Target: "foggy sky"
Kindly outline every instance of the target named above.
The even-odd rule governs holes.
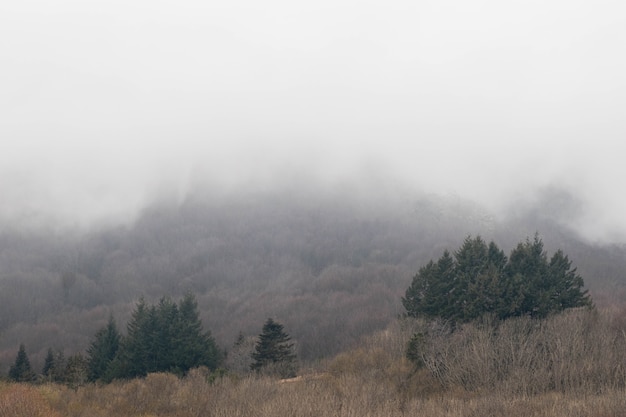
[[[292,177],[325,184],[382,177],[409,184],[420,190],[469,198],[496,212],[533,201],[540,189],[563,188],[580,206],[571,225],[591,239],[626,241],[625,149],[626,127],[626,4],[607,0],[478,1],[468,0],[406,1],[310,1],[116,1],[23,0],[0,3],[0,217],[4,221],[62,222],[81,225],[110,218],[128,218],[163,193],[181,198],[197,182],[232,189],[271,185]]]

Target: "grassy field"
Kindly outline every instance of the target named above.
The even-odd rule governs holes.
[[[144,379],[102,387],[88,386],[75,391],[61,386],[46,385],[38,386],[5,385],[0,388],[0,417],[52,417],[157,416],[180,417],[219,416],[312,416],[428,416],[432,417],[503,416],[515,417],[519,416],[574,417],[580,416],[611,417],[626,416],[626,392],[622,390],[610,390],[596,394],[551,393],[532,396],[520,396],[491,393],[469,393],[465,391],[448,391],[432,392],[426,395],[409,395],[400,387],[350,375],[333,376],[282,383],[267,378],[222,379],[210,385],[198,375],[181,380],[171,375],[155,374]]]
[[[578,417],[626,417],[626,395],[624,371],[626,352],[624,324],[612,314],[580,311],[556,317],[541,323],[520,319],[495,327],[482,323],[466,326],[451,332],[430,330],[429,343],[423,346],[425,365],[418,370],[404,356],[404,347],[411,333],[431,324],[399,322],[365,341],[360,348],[339,355],[331,360],[303,370],[297,379],[283,380],[255,375],[228,375],[213,380],[205,370],[194,370],[181,379],[169,374],[151,374],[144,378],[101,386],[87,385],[74,390],[61,385],[25,385],[4,383],[0,385],[0,417],[53,417],[156,416],[179,417],[210,416],[356,416],[441,416]]]

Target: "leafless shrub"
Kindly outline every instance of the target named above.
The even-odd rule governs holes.
[[[542,321],[525,318],[518,318],[500,322],[487,320],[462,326],[454,331],[444,328],[429,332],[424,346],[423,361],[432,374],[446,386],[460,386],[468,390],[492,390],[527,395],[548,392],[554,390],[565,392],[600,392],[607,389],[622,388],[626,383],[626,339],[624,333],[612,330],[610,318],[598,311],[578,310],[558,315]]]

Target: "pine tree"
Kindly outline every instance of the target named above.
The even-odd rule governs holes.
[[[433,282],[437,279],[436,274],[436,268],[435,263],[431,260],[424,266],[419,269],[418,273],[414,276],[410,285],[402,299],[402,303],[406,310],[409,317],[430,316],[430,306],[432,303],[431,299],[435,297],[431,290]]]
[[[177,342],[180,331],[179,311],[177,304],[168,297],[162,297],[157,306],[151,307],[151,312],[154,316],[154,328],[150,340],[154,359],[149,372],[165,371],[179,373],[178,364],[178,359],[176,356],[176,351],[179,347]]]
[[[552,311],[547,302],[546,296],[549,285],[548,266],[547,256],[544,250],[542,242],[536,234],[532,242],[529,238],[524,242],[520,242],[517,246],[511,253],[505,271],[508,279],[517,284],[512,295],[517,298],[517,309],[512,310],[508,313],[513,316],[529,315],[533,317],[544,317]]]
[[[54,369],[54,354],[52,348],[49,348],[46,357],[44,361],[44,365],[42,369],[42,375],[47,378],[51,381],[52,380],[52,376]]]
[[[87,361],[82,354],[78,353],[73,355],[68,358],[65,370],[65,378],[67,385],[71,388],[76,390],[80,386],[84,385],[88,378],[88,374]]]
[[[186,374],[191,368],[205,366],[213,370],[217,368],[221,360],[221,354],[209,332],[203,332],[195,298],[189,293],[177,304],[167,297],[162,298],[157,305],[148,306],[143,299],[139,301],[127,326],[127,335],[122,341],[115,357],[110,364],[103,380],[108,381],[118,378],[130,378],[144,376],[152,372],[170,372],[178,374]]]
[[[550,302],[553,310],[562,310],[568,308],[583,306],[591,306],[592,302],[587,290],[583,290],[584,282],[581,276],[577,274],[576,269],[571,267],[571,262],[565,254],[559,249],[551,258],[548,268],[550,283]]]
[[[255,338],[251,337],[245,337],[243,333],[240,331],[232,347],[228,352],[225,359],[225,365],[229,371],[240,374],[244,374],[250,371],[252,360],[251,355],[255,347]]]
[[[488,313],[499,319],[524,315],[540,318],[568,308],[592,305],[582,279],[571,266],[571,262],[561,251],[557,251],[549,261],[541,240],[536,234],[534,239],[519,243],[507,258],[493,241],[488,245],[480,238],[467,238],[452,259],[447,250],[437,262],[431,261],[423,267],[413,279],[402,300],[408,316],[413,317],[442,318],[453,323],[470,321]]]
[[[149,348],[147,334],[149,318],[149,308],[144,299],[140,298],[133,311],[130,320],[127,324],[127,333],[126,337],[122,338],[116,355],[104,375],[104,380],[108,382],[114,379],[123,378],[132,378],[146,375],[148,366],[148,361],[147,352]]]
[[[20,344],[20,346],[16,358],[15,363],[10,367],[9,374],[9,378],[14,381],[19,382],[31,382],[35,379],[35,375],[31,368],[30,362],[26,353],[24,344]]]
[[[422,267],[414,278],[402,301],[410,317],[426,316],[427,317],[442,317],[448,319],[452,317],[456,314],[458,301],[454,293],[455,279],[454,260],[448,251],[445,251],[443,255],[436,263],[431,260],[426,266]]]
[[[44,365],[42,369],[42,374],[48,382],[63,382],[65,377],[64,373],[65,369],[65,361],[63,351],[59,350],[55,353],[52,348],[49,348],[46,357],[44,361]]]
[[[217,368],[222,358],[216,343],[209,331],[204,332],[202,323],[199,317],[197,301],[192,294],[187,293],[179,303],[178,310],[179,315],[176,325],[177,330],[176,335],[174,352],[176,359],[176,367],[185,373],[191,368],[201,366],[205,366],[213,370]]]
[[[119,333],[115,322],[110,315],[108,324],[97,332],[92,342],[87,350],[87,376],[88,380],[93,382],[100,379],[104,378],[111,363],[114,359],[120,346],[121,337]]]
[[[293,350],[294,344],[290,342],[291,338],[284,330],[283,325],[276,322],[271,318],[268,318],[263,327],[254,351],[252,355],[253,362],[251,366],[252,370],[259,371],[265,369],[271,372],[275,372],[283,378],[292,377],[296,375],[295,354]]]
[[[539,237],[535,235],[534,239],[519,243],[511,252],[508,258],[492,241],[488,246],[479,238],[467,238],[452,260],[447,250],[436,263],[431,261],[419,270],[402,299],[408,317],[441,318],[449,322],[453,329],[457,322],[468,322],[486,315],[501,320],[517,316],[527,316],[539,319],[569,308],[593,306],[581,276],[577,274],[568,257],[559,250],[549,260]],[[421,365],[420,353],[422,338],[421,334],[415,334],[407,346],[407,357],[417,365]]]
[[[463,244],[455,254],[455,264],[454,269],[455,281],[453,294],[455,299],[455,313],[448,317],[455,321],[468,321],[474,319],[484,312],[485,308],[482,304],[484,301],[482,291],[494,277],[489,274],[489,250],[487,245],[479,235],[475,238],[468,237],[464,240]]]

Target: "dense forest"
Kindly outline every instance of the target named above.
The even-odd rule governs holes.
[[[331,191],[291,189],[231,195],[197,192],[178,202],[161,201],[147,208],[134,221],[122,226],[102,226],[86,231],[53,228],[36,230],[5,226],[0,234],[0,372],[6,376],[20,345],[24,344],[35,371],[42,368],[49,350],[63,351],[66,357],[86,351],[95,334],[113,317],[121,327],[129,321],[139,298],[153,304],[165,296],[179,298],[192,292],[196,297],[202,323],[210,331],[221,350],[230,351],[239,337],[252,338],[259,334],[266,318],[274,317],[288,328],[300,361],[305,363],[320,360],[358,346],[364,337],[383,329],[404,313],[401,300],[415,273],[430,260],[439,258],[446,249],[458,247],[470,234],[497,241],[507,253],[519,242],[538,233],[548,251],[564,250],[583,279],[597,306],[620,305],[626,298],[623,272],[626,268],[626,247],[588,243],[561,221],[559,201],[551,200],[548,194],[534,206],[517,210],[513,216],[498,216],[460,198],[386,191],[373,196],[342,188]]]

